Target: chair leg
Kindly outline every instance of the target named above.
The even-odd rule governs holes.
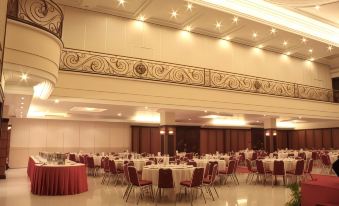
[[[141,186],[140,189],[140,193],[137,200],[137,206],[139,202],[139,201],[143,194],[143,190]]]
[[[130,189],[127,195],[126,202],[128,201],[130,194],[134,186],[132,184],[130,188]]]
[[[204,201],[206,205],[206,201],[205,196],[201,187],[200,188],[200,189],[202,193],[204,200]]]
[[[214,185],[215,184],[212,185],[217,196],[219,198],[218,192],[217,191]]]

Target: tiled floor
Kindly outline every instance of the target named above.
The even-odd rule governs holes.
[[[3,206],[40,206],[66,206],[70,205],[75,206],[99,206],[133,205],[136,205],[136,199],[133,194],[127,204],[123,201],[122,196],[125,187],[119,186],[115,187],[111,185],[109,186],[100,185],[101,180],[100,176],[96,178],[88,177],[89,191],[78,195],[68,196],[38,196],[30,194],[30,182],[26,174],[26,169],[13,169],[7,171],[7,180],[0,180],[0,205]],[[217,186],[220,198],[214,201],[208,196],[207,199],[207,205],[224,206],[244,206],[248,205],[255,206],[278,206],[283,205],[289,200],[289,190],[282,186],[274,186],[273,188],[269,185],[265,186],[261,185],[249,185],[245,184],[246,174],[237,174],[241,185],[237,186],[233,185],[225,186]],[[157,204],[159,205],[175,205],[175,201],[164,197],[162,201]],[[139,201],[139,205],[156,205],[147,199]],[[199,198],[193,202],[194,205],[204,205],[203,197]],[[189,205],[189,201],[184,200],[178,201],[176,205]]]

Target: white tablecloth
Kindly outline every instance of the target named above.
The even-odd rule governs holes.
[[[134,163],[134,167],[135,167],[137,171],[142,171],[144,166],[145,166],[147,161],[150,161],[147,159],[134,159],[130,160],[126,159],[117,159],[119,160],[114,160],[116,164],[116,165],[118,168],[122,168],[123,166],[124,161],[133,161]]]
[[[338,156],[339,154],[332,154],[330,155],[329,155],[331,163],[333,164],[338,158]]]
[[[143,180],[148,180],[152,181],[152,184],[156,186],[158,185],[159,171],[160,167],[165,169],[169,168],[172,169],[173,181],[174,181],[175,191],[177,194],[180,190],[180,182],[184,180],[191,180],[193,173],[193,172],[195,168],[191,166],[181,165],[170,165],[166,166],[146,166],[143,168],[142,177]]]
[[[296,168],[296,166],[297,160],[293,159],[264,159],[262,160],[264,165],[264,166],[266,170],[270,170],[273,171],[274,167],[274,161],[279,161],[283,160],[284,164],[285,171],[289,171],[297,169]]]
[[[218,169],[221,170],[225,170],[226,166],[226,163],[228,163],[229,158],[226,160],[210,159],[193,159],[197,164],[198,167],[202,167],[205,168],[207,163],[209,163],[211,160],[212,162],[217,161],[218,163]]]

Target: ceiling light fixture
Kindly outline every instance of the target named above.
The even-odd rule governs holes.
[[[319,10],[320,8],[319,4],[318,6],[317,4],[315,7],[316,10]]]
[[[290,52],[286,52],[286,55],[290,55],[292,53]]]
[[[205,110],[204,109],[204,113],[207,113],[209,111]]]
[[[312,57],[308,60],[310,61],[314,61],[314,58]]]
[[[21,106],[22,105],[25,103],[21,102]]]
[[[188,11],[192,11],[193,7],[192,3],[188,2],[187,5],[187,9]]]
[[[54,85],[50,82],[46,80],[38,84],[33,87],[34,92],[33,96],[40,99],[44,100],[48,99],[48,98],[52,92],[54,87]]]
[[[302,40],[303,43],[306,43],[307,41],[307,39],[303,37]]]
[[[238,23],[239,18],[236,16],[234,16],[232,20],[234,24],[235,23]]]
[[[140,15],[138,18],[138,20],[144,22],[145,20],[145,16],[144,15]]]
[[[118,2],[119,6],[123,6],[124,8],[126,1],[124,0],[118,0]]]
[[[328,47],[329,52],[330,51],[332,51],[332,46],[330,44]]]
[[[211,123],[215,125],[222,125],[237,126],[244,126],[246,125],[246,121],[239,119],[220,119],[216,118],[218,119],[212,119]]]
[[[122,113],[118,113],[117,116],[121,117],[122,115]]]
[[[193,26],[189,25],[185,27],[185,31],[190,32],[191,32],[192,28],[192,27]]]
[[[255,31],[252,35],[253,38],[256,38],[258,35]]]
[[[231,38],[230,36],[226,36],[225,39],[226,40],[228,41],[232,39]]]
[[[21,100],[24,100],[24,97],[21,97]]]
[[[311,53],[313,52],[313,49],[310,49],[308,50],[310,54]]]
[[[171,14],[171,18],[177,18],[178,14],[177,10],[172,10]]]
[[[216,28],[220,30],[221,26],[222,26],[221,22],[218,22],[217,20],[215,27],[216,25]]]
[[[285,46],[287,46],[288,42],[286,41],[284,41],[283,44]]]
[[[58,104],[60,102],[59,99],[55,99],[54,102],[56,104]]]
[[[22,81],[23,79],[25,82],[28,78],[28,74],[24,73],[22,73],[20,77]]]
[[[270,34],[275,34],[276,33],[276,29],[275,28],[271,28],[270,32],[272,33]]]
[[[78,112],[102,112],[108,110],[106,109],[101,108],[85,107],[73,107],[69,110],[71,111]]]
[[[160,123],[160,114],[157,112],[140,111],[133,117],[132,116],[132,120],[136,121],[137,122],[145,122],[156,123]]]

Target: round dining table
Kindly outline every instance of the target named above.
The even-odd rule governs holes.
[[[142,175],[142,179],[151,181],[154,186],[158,186],[159,171],[161,168],[164,169],[171,169],[172,171],[173,180],[174,184],[174,190],[177,194],[180,190],[180,182],[186,180],[191,180],[195,167],[191,165],[148,165],[150,166],[145,166],[143,169]]]
[[[198,167],[202,167],[205,168],[207,164],[207,163],[212,162],[217,162],[218,164],[218,169],[221,170],[225,170],[225,169],[228,164],[229,158],[224,160],[216,159],[194,159],[196,158],[192,159],[196,162]]]
[[[269,159],[264,159],[262,160],[265,168],[267,170],[273,171],[274,167],[274,161],[283,161],[284,163],[285,172],[286,171],[291,171],[296,169],[296,166],[297,160],[289,158],[280,159],[268,158]]]

